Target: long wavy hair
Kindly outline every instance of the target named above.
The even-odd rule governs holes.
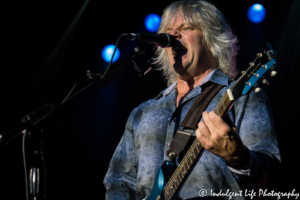
[[[174,23],[177,15],[182,16],[185,22],[203,31],[204,39],[217,62],[218,68],[232,79],[234,79],[238,73],[236,66],[236,57],[238,49],[237,44],[237,39],[229,26],[226,22],[223,14],[212,4],[203,0],[184,0],[171,3],[164,11],[158,33],[166,32],[167,28]],[[156,51],[156,56],[154,59],[154,64],[158,65],[158,70],[162,70],[163,75],[167,81],[167,84],[170,85],[176,81],[176,77],[170,64],[165,48],[158,47]]]

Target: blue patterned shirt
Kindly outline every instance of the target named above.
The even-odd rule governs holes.
[[[274,131],[271,112],[267,98],[264,92],[256,93],[252,91],[249,95],[242,96],[236,100],[233,107],[229,112],[229,116],[236,127],[243,143],[249,150],[249,159],[246,165],[238,169],[227,166],[223,158],[215,155],[206,150],[204,152],[180,191],[179,196],[183,199],[199,197],[199,190],[206,190],[208,196],[212,195],[212,191],[216,193],[229,191],[241,194],[240,191],[244,194],[246,189],[250,190],[259,186],[265,183],[275,174],[279,167],[280,161],[280,155],[277,143],[276,135]],[[127,122],[124,134],[111,160],[108,171],[103,182],[107,190],[106,195],[106,200],[127,200],[132,199],[141,200],[149,195],[153,186],[156,173],[165,160],[169,160],[166,156],[166,152],[169,148],[168,144],[172,141],[175,132],[176,120],[170,118],[176,110],[176,82],[159,94],[156,98],[146,101],[132,111]],[[229,82],[228,76],[217,69],[208,74],[200,85],[195,88],[186,95],[181,103],[183,104],[180,116],[180,123],[184,118],[190,107],[200,94],[202,90],[202,86],[206,81],[211,81],[225,86],[220,90],[207,107],[206,111],[210,111],[214,110],[226,91],[234,82]],[[244,197],[233,197],[233,199],[244,199]],[[228,200],[228,195],[223,198]]]

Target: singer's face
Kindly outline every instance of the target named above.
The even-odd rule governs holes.
[[[188,80],[193,78],[199,75],[209,68],[215,68],[215,65],[211,67],[211,59],[215,60],[214,59],[211,52],[208,48],[205,41],[203,40],[204,38],[202,31],[198,28],[191,25],[185,22],[181,16],[177,16],[175,22],[168,28],[166,32],[176,37],[177,42],[175,46],[166,48],[167,56],[168,54],[169,61],[177,78],[184,80]]]

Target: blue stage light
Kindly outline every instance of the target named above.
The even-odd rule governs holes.
[[[115,48],[115,46],[113,45],[108,45],[104,47],[101,54],[103,58],[106,62],[110,62],[113,52]],[[120,52],[118,48],[117,49],[116,51],[112,62],[114,62],[118,60],[120,56]]]
[[[156,14],[149,14],[145,19],[145,25],[148,31],[153,32],[157,32],[158,29],[160,25],[161,20],[160,16],[159,16]]]
[[[266,15],[266,11],[264,7],[260,4],[255,4],[251,6],[248,10],[247,15],[250,21],[254,23],[259,23],[263,21]]]

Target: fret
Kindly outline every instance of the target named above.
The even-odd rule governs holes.
[[[164,189],[164,194],[168,194],[168,190],[169,190],[168,184],[167,183]]]
[[[178,184],[178,187],[181,181],[179,183],[178,179],[178,175],[176,175],[176,180]]]
[[[169,188],[168,193],[168,194],[171,198],[173,196],[171,188]]]
[[[220,115],[220,112],[222,108],[220,103],[215,110],[216,113]]]
[[[222,102],[222,104],[225,110],[226,110],[226,108],[224,104],[224,102]]]
[[[168,191],[167,193],[164,194],[166,194],[165,197],[166,200],[170,200],[171,198],[170,194],[169,193]]]
[[[169,191],[169,193],[172,197],[173,196],[175,192],[173,192],[174,188],[173,190],[173,185],[172,183]]]
[[[181,170],[182,177],[184,178],[183,172]]]
[[[169,199],[169,192],[167,191],[165,191],[164,195],[166,199]]]
[[[170,193],[168,193],[168,199],[171,200],[172,196],[171,197]]]
[[[196,146],[197,152],[200,153],[199,148],[198,150],[198,146]]]
[[[175,191],[172,185],[171,188],[172,189],[171,192],[173,192],[173,193],[171,193],[172,194],[172,197],[175,194]],[[173,185],[173,184],[172,184]],[[173,190],[173,191],[172,191]]]
[[[193,151],[195,159],[196,159],[199,153],[199,150],[197,153],[197,147],[196,145],[193,149]]]
[[[182,180],[180,176],[180,174],[178,174],[178,176],[181,183],[182,181]],[[182,173],[182,172],[181,171],[181,173]]]
[[[179,185],[176,179],[174,181],[174,187],[176,190]],[[177,182],[177,187],[176,185]]]
[[[169,200],[168,196],[167,196],[165,192],[164,197],[164,199],[167,200]]]
[[[172,188],[175,188],[176,190],[176,183],[174,178],[171,179],[172,183]]]
[[[167,196],[167,200],[171,200],[171,197],[168,193]]]
[[[195,157],[193,158],[196,159],[194,152],[190,155]]]
[[[191,160],[191,156],[189,156],[191,164],[193,163],[192,158]]]
[[[170,178],[171,182],[171,187],[170,187],[172,190],[174,182],[174,177],[173,179],[174,175]]]
[[[168,199],[171,200],[172,198],[172,196],[169,192],[168,194]]]
[[[170,195],[171,191],[170,193],[170,189],[168,189],[167,194]]]

